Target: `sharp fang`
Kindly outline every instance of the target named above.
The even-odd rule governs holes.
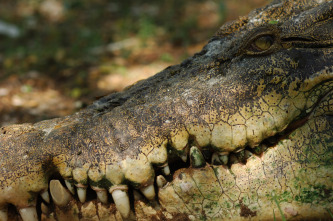
[[[219,158],[222,164],[223,165],[227,165],[228,163],[229,158],[228,155],[220,155]]]
[[[47,189],[45,192],[44,190],[44,192],[40,194],[42,198],[45,202],[50,203],[50,197]]]
[[[74,186],[71,181],[67,180],[65,180],[66,187],[67,187],[70,192],[74,195],[75,195],[75,190]]]
[[[245,153],[245,159],[247,159],[251,157],[253,155],[250,151],[246,150],[245,151],[244,155]]]
[[[215,165],[220,165],[221,163],[221,162],[217,153],[214,153],[212,156],[212,158],[211,163]]]
[[[186,153],[180,156],[184,163],[185,162],[187,161],[187,154]]]
[[[41,204],[41,209],[42,213],[47,215],[49,213],[49,209],[48,209],[47,205],[43,204],[45,203],[43,201]]]
[[[59,206],[63,206],[67,205],[71,198],[71,195],[67,190],[60,182],[59,180],[51,180],[50,183],[50,192],[52,199],[55,204]]]
[[[7,207],[3,207],[5,208],[1,208],[0,211],[0,220],[3,221],[7,221],[8,219],[8,211]]]
[[[85,187],[77,187],[77,191],[78,197],[81,203],[84,203],[86,200],[86,191],[87,191]]]
[[[108,198],[107,191],[105,190],[98,190],[97,192],[96,190],[97,197],[102,203],[106,204],[108,202]]]
[[[35,207],[29,207],[27,208],[21,208],[19,211],[20,214],[23,221],[38,221],[38,219],[37,212]]]
[[[170,173],[170,169],[168,165],[165,165],[167,166],[163,167],[162,172],[163,170],[163,172],[167,177]]]
[[[158,187],[161,188],[165,186],[167,182],[167,181],[164,177],[163,175],[159,175],[158,177],[157,175],[156,182]]]
[[[154,185],[152,184],[148,186],[140,189],[143,194],[147,199],[152,200],[155,198],[155,192]]]
[[[192,167],[197,168],[198,168],[202,167],[206,165],[206,162],[201,152],[196,146],[192,146],[190,150],[190,160]]]
[[[117,209],[119,211],[123,218],[128,218],[130,213],[130,204],[128,195],[126,191],[124,190],[116,189],[111,193]]]

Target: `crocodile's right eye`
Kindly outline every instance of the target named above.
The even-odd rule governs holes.
[[[261,54],[267,52],[269,52],[271,48],[274,44],[274,36],[269,34],[265,35],[262,35],[252,40],[250,44],[247,49],[247,53],[250,54]]]
[[[252,47],[258,50],[259,51],[265,51],[269,49],[273,44],[274,42],[274,38],[270,35],[263,35],[265,36],[261,36],[254,40],[253,44],[252,42]]]
[[[244,53],[248,55],[266,55],[273,52],[278,49],[280,48],[280,34],[281,32],[278,26],[270,24],[259,27],[251,31],[245,36],[243,40],[246,44],[241,48],[240,53]]]

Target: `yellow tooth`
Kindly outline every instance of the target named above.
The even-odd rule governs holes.
[[[49,194],[47,189],[45,192],[44,190],[44,192],[40,194],[42,198],[45,202],[50,203],[50,199]]]
[[[42,213],[47,215],[49,212],[49,207],[48,209],[47,205],[44,204],[46,203],[42,202],[41,205],[41,211]]]
[[[3,221],[7,221],[8,219],[8,211],[7,207],[4,207],[0,208],[0,220]]]
[[[156,177],[156,182],[158,187],[161,188],[164,186],[165,186],[165,185],[167,182],[163,175],[160,175]]]
[[[140,189],[141,191],[147,199],[152,200],[155,198],[155,194],[154,185],[152,184],[146,187],[144,187]]]
[[[77,194],[79,199],[81,203],[84,203],[86,200],[86,187],[77,187]]]
[[[187,154],[185,154],[187,153],[183,154],[180,156],[184,163],[185,162],[187,161]]]
[[[168,165],[167,165],[163,167],[162,170],[163,172],[166,176],[170,174],[170,169]]]
[[[50,183],[50,191],[52,199],[55,204],[59,206],[63,206],[67,205],[71,198],[71,195],[67,190],[60,182],[59,180],[51,180]]]
[[[221,162],[219,158],[219,155],[217,153],[213,153],[211,161],[211,164],[217,165],[221,164]]]
[[[66,187],[67,187],[70,192],[74,195],[75,195],[75,188],[72,182],[73,181],[67,180],[65,180]]]
[[[26,207],[28,208],[23,208],[19,209],[19,212],[23,221],[38,221],[38,219],[37,212],[35,207]]]
[[[220,162],[221,160],[222,165],[227,165],[228,163],[229,158],[228,154],[223,154],[219,156]]]
[[[206,162],[200,150],[200,149],[195,146],[192,146],[190,150],[190,158],[191,166],[195,168],[197,168],[204,167],[206,164]]]
[[[96,191],[96,193],[98,198],[101,202],[106,204],[108,202],[108,198],[107,191],[104,189],[103,189]]]
[[[116,206],[117,210],[119,211],[123,218],[128,218],[130,213],[130,204],[128,195],[127,191],[128,187],[124,185],[122,186],[115,186],[110,189],[110,192],[112,196]],[[121,188],[119,189],[116,188]]]

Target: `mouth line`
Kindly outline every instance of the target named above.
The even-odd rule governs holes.
[[[302,114],[288,125],[284,130],[274,135],[264,139],[255,147],[245,146],[231,152],[217,155],[212,146],[198,147],[197,148],[203,156],[204,162],[200,167],[209,166],[222,166],[231,170],[231,166],[238,163],[246,165],[248,159],[253,156],[258,157],[263,157],[268,150],[276,147],[280,141],[287,139],[291,133],[304,125],[308,121],[316,107],[327,95],[332,93],[333,89],[330,89],[318,99],[318,100],[308,111],[304,110]],[[76,191],[71,190],[68,186],[65,179],[59,174],[55,172],[49,179],[49,186],[47,192],[51,193],[50,187],[50,183],[55,180],[59,182],[63,187],[71,196],[71,201],[72,203],[65,206],[56,205],[52,197],[48,196],[48,200],[42,196],[44,194],[38,194],[36,209],[39,218],[43,215],[48,216],[56,211],[57,207],[66,210],[70,210],[69,207],[75,204],[79,211],[78,214],[81,214],[81,208],[89,203],[93,203],[97,209],[98,203],[111,207],[113,204],[113,212],[117,211],[114,206],[115,202],[108,192],[107,190],[105,194],[109,196],[102,200],[98,193],[99,190],[88,185],[84,187],[86,190],[86,198],[83,203]],[[176,153],[172,147],[168,147],[168,167],[169,171],[165,173],[165,165],[154,166],[155,175],[154,190],[157,197],[149,200],[141,193],[129,185],[128,194],[131,212],[135,206],[135,201],[140,200],[148,203],[155,209],[160,208],[158,196],[159,189],[164,187],[168,183],[173,181],[178,170],[190,168],[194,169],[198,168],[194,165],[190,150],[187,154],[187,160],[185,161]],[[13,205],[9,205],[8,210],[9,214],[18,214],[17,210]],[[195,141],[189,139],[187,148],[191,147],[191,143],[195,145]],[[162,183],[158,183],[162,176]],[[134,216],[133,211],[130,216]],[[76,185],[78,190],[80,187]]]
[[[199,148],[206,162],[204,166],[223,166],[230,169],[233,164],[240,163],[245,165],[250,157],[254,155],[258,157],[262,157],[268,149],[273,148],[282,140],[288,138],[289,134],[306,123],[311,112],[304,117],[291,123],[285,130],[263,140],[259,145],[254,148],[248,146],[224,155],[220,158],[216,158],[210,147]],[[156,197],[160,187],[165,186],[168,182],[172,182],[179,169],[190,168],[196,169],[192,166],[191,158],[185,162],[178,156],[174,158],[171,154],[170,159],[175,159],[169,161],[170,170],[169,175],[166,175],[161,166],[154,168],[156,181],[154,184],[156,193]],[[82,214],[81,209],[86,205],[93,203],[97,207],[99,203],[105,206],[111,206],[115,204],[114,200],[109,196],[106,201],[102,202],[98,196],[97,191],[92,189],[90,185],[86,185],[86,198],[84,203],[80,201],[78,194],[71,194],[71,198],[72,204],[68,204],[64,206],[60,206],[61,209],[65,210],[70,210],[69,206],[73,206],[74,203],[79,210],[79,214]],[[49,216],[56,211],[56,207],[59,207],[50,196],[51,202],[39,195],[37,199],[37,211],[38,217],[45,216]],[[128,193],[131,210],[132,212],[135,205],[135,201],[140,200],[150,204],[155,209],[159,208],[158,196],[154,200],[149,200],[136,190],[130,187]],[[66,189],[68,193],[71,192],[67,187],[65,180],[61,175],[56,173],[51,176],[49,180],[49,183],[55,180],[60,182],[62,186]],[[18,214],[16,209],[12,204],[8,208],[9,214]],[[162,176],[165,178],[164,182],[161,186],[157,180]],[[50,184],[49,186],[48,192],[50,192]],[[131,214],[133,217],[134,213]]]

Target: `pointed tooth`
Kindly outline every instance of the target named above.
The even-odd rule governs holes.
[[[53,201],[56,205],[60,206],[64,206],[68,204],[68,203],[71,199],[71,195],[67,190],[60,182],[59,180],[51,180],[50,183],[50,193]]]
[[[155,198],[155,192],[154,185],[152,184],[146,187],[144,187],[140,189],[143,194],[147,199],[152,200]]]
[[[251,157],[253,155],[250,151],[246,150],[245,149],[244,157],[245,155],[245,159],[247,159]]]
[[[190,150],[190,159],[192,167],[197,168],[198,168],[202,167],[206,165],[206,162],[201,152],[196,146],[192,146]]]
[[[161,188],[165,186],[167,182],[167,181],[164,177],[163,175],[160,175],[156,177],[156,182],[158,187]]]
[[[19,209],[19,212],[23,221],[38,221],[38,219],[37,212],[35,207],[26,207],[28,208],[23,208]]]
[[[101,190],[96,191],[97,197],[102,203],[106,204],[108,201],[108,195],[106,190],[105,189],[101,189]]]
[[[211,164],[217,165],[221,165],[222,162],[221,162],[218,154],[216,153],[215,153],[212,155]]]
[[[86,194],[87,190],[86,187],[77,187],[77,194],[79,199],[81,203],[84,203],[86,200]]]
[[[239,162],[244,162],[245,160],[245,151],[244,150],[240,150],[235,153],[235,154]]]
[[[0,220],[3,221],[7,221],[8,219],[8,208],[7,207],[4,207],[0,208]]]
[[[50,203],[50,198],[48,190],[44,191],[44,192],[40,194],[42,198],[45,202]]]
[[[49,213],[49,209],[47,205],[44,204],[46,203],[42,202],[41,205],[41,209],[42,213],[47,215]]]
[[[185,162],[187,161],[187,154],[185,153],[180,156],[184,163]]]
[[[219,158],[222,164],[223,165],[227,165],[229,160],[229,158],[228,154],[222,154],[224,155],[220,155]]]
[[[73,184],[73,181],[67,180],[65,180],[66,187],[67,187],[70,192],[74,195],[75,195],[75,188]]]
[[[118,189],[114,189],[111,194],[116,206],[117,210],[119,211],[123,218],[128,218],[130,213],[130,205],[129,198],[128,194],[126,190]]]
[[[163,172],[167,177],[170,173],[170,169],[168,165],[164,166],[162,169]]]

